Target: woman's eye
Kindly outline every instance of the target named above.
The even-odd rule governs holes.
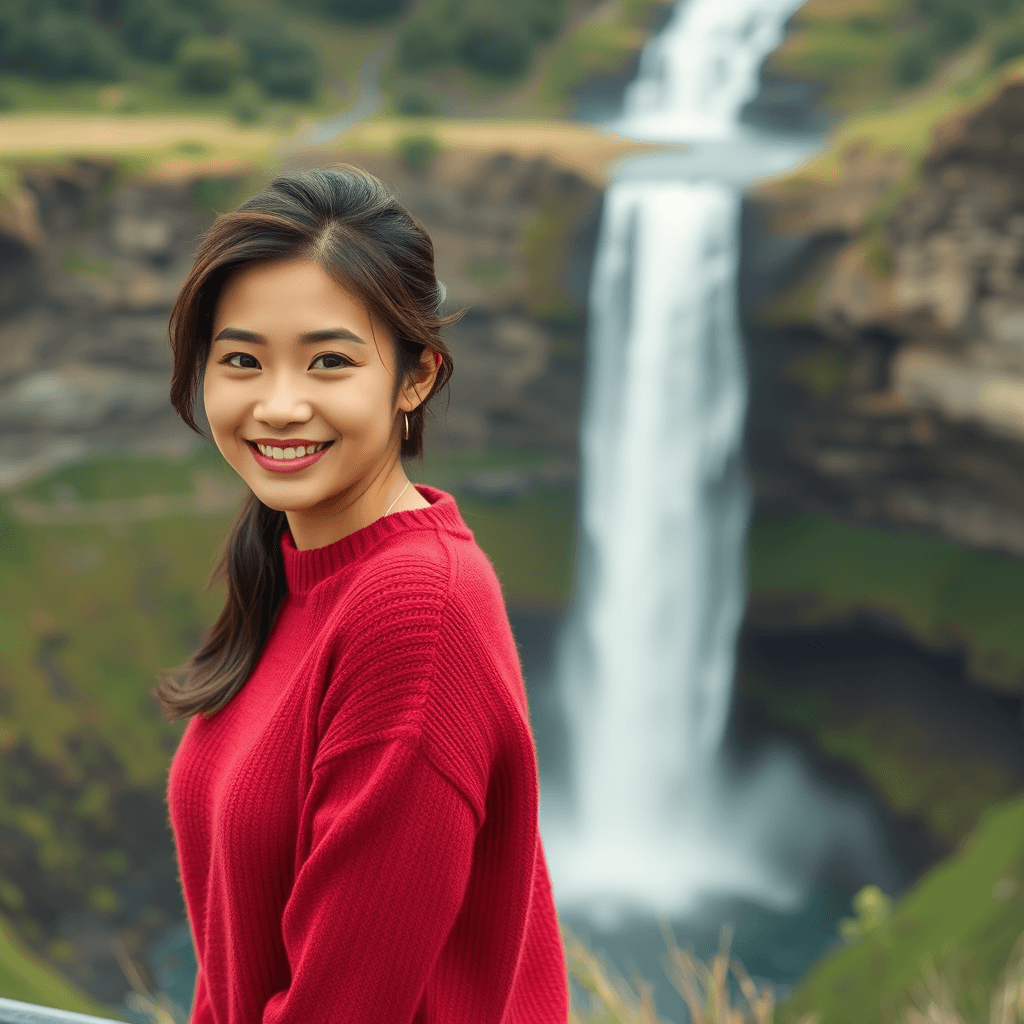
[[[257,359],[253,356],[247,353],[236,352],[228,355],[221,361],[225,364],[235,368],[246,369],[257,369],[261,368]]]
[[[310,365],[310,369],[330,369],[354,365],[345,357],[336,353],[327,353],[316,358]]]

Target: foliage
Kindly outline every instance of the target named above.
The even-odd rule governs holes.
[[[141,0],[128,8],[124,16],[123,37],[128,50],[137,56],[160,63],[165,63],[172,60],[184,38],[198,33],[202,26],[201,20],[190,11],[168,5],[157,0]]]
[[[231,86],[242,70],[244,59],[241,48],[235,39],[228,37],[193,36],[185,40],[179,48],[176,60],[180,85],[183,90],[195,93],[218,94],[226,92]]]
[[[1015,28],[1001,35],[997,40],[993,48],[992,57],[992,66],[997,67],[1024,55],[1024,32],[1020,28]]]
[[[550,102],[560,105],[566,103],[576,89],[598,76],[622,75],[639,54],[645,40],[643,29],[624,21],[586,23],[557,46],[546,84],[546,91]]]
[[[909,982],[898,996],[880,1002],[889,1012],[861,1013],[859,1005],[843,1010],[842,986],[823,1013],[816,1008],[795,1009],[798,998],[782,1005],[782,1019],[803,1024],[830,1024],[834,1021],[867,1024],[889,1019],[904,1024],[1021,1024],[1024,1020],[1024,933],[1001,962],[1002,969],[994,980],[970,985],[971,1000],[965,998],[962,960],[927,953],[913,966]],[[678,947],[661,920],[669,953],[666,970],[673,985],[685,998],[690,1024],[772,1024],[775,1018],[775,995],[769,985],[757,986],[728,951],[730,932],[723,928],[720,951],[708,965]],[[560,924],[569,974],[588,994],[590,1006],[582,1010],[573,998],[569,1018],[570,1024],[663,1024],[653,1004],[650,982],[634,977],[637,992],[610,967],[604,957],[593,952],[564,925]]]
[[[403,163],[410,169],[416,171],[422,171],[434,160],[440,151],[440,145],[435,138],[429,135],[417,135],[401,137],[397,143],[398,154]]]
[[[0,917],[0,993],[3,997],[48,1006],[67,1011],[102,1017],[109,1016],[106,1011],[73,986],[67,980],[24,947],[7,921]]]
[[[313,48],[293,35],[285,24],[269,20],[252,20],[243,25],[239,34],[245,53],[246,71],[267,96],[298,100],[311,100],[319,88],[322,73],[320,59]]]
[[[428,85],[417,83],[399,83],[393,88],[395,108],[398,113],[407,116],[420,117],[433,116],[441,113],[441,103],[435,92]]]
[[[528,26],[504,18],[491,17],[484,19],[472,19],[464,26],[458,38],[456,54],[465,67],[483,77],[514,80],[523,76],[529,67],[533,54],[533,43]]]
[[[921,964],[932,960],[947,974],[961,976],[967,985],[993,995],[992,1006],[1001,1004],[1000,977],[1009,964],[1012,971],[1016,945],[1024,929],[1024,901],[1020,894],[1020,882],[1024,874],[1024,799],[989,809],[979,826],[956,854],[932,869],[894,904],[888,930],[870,930],[819,960],[781,1008],[783,1022],[798,1021],[813,1013],[820,1024],[875,1024],[880,1020],[895,1020],[920,991]],[[957,1017],[933,1017],[928,1020],[960,1024]],[[1017,1017],[992,1019],[1016,1023]],[[913,1016],[903,1024],[921,1024]]]
[[[855,917],[841,919],[838,928],[842,937],[851,943],[867,936],[883,936],[883,941],[891,942],[892,900],[877,885],[867,885],[857,892],[852,901]]]
[[[515,81],[525,75],[531,65],[537,45],[557,34],[563,24],[565,13],[565,0],[427,0],[399,36],[395,59],[401,71],[414,73],[450,66],[458,67],[482,78],[500,81]]]
[[[8,71],[48,81],[62,81],[72,79],[108,81],[118,78],[121,71],[121,61],[115,41],[92,20],[80,14],[66,12],[57,6],[20,4],[16,3],[0,8],[0,65]]]
[[[918,87],[933,77],[949,56],[963,50],[981,37],[1010,36],[1020,31],[1014,19],[1021,0],[847,0],[842,5],[826,0],[808,0],[794,18],[794,30],[769,60],[774,71],[817,79],[826,87],[826,101],[838,111],[855,111],[887,103],[893,91]]]
[[[305,6],[325,16],[343,21],[361,23],[385,21],[394,18],[403,12],[408,5],[408,0],[307,0]]]
[[[173,65],[179,87],[186,93],[216,95],[226,94],[243,70],[266,97],[305,102],[315,98],[323,75],[318,51],[279,19],[243,15],[219,0],[106,0],[102,3],[70,3],[65,0],[12,0],[0,6],[0,64],[6,72],[46,82],[112,81],[142,74],[139,62],[159,66]],[[252,120],[259,103],[235,101],[242,120]]]

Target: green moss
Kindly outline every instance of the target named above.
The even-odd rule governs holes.
[[[571,247],[574,232],[579,224],[589,199],[582,197],[575,199],[549,198],[541,212],[523,228],[520,240],[520,249],[529,279],[526,303],[528,313],[541,320],[558,321],[574,316],[575,310],[566,294],[562,283],[565,258]]]
[[[554,105],[564,105],[571,98],[574,91],[598,76],[623,74],[642,48],[646,39],[644,32],[634,25],[620,21],[586,23],[558,44],[553,55],[545,87],[546,99]]]
[[[118,1019],[112,1013],[95,1003],[21,944],[9,923],[0,917],[0,992],[4,997],[75,1012],[111,1019]]]
[[[478,282],[488,288],[494,290],[500,289],[507,282],[509,275],[509,268],[507,262],[500,260],[475,260],[467,265],[464,269],[464,273],[467,278]]]
[[[823,517],[808,515],[784,516],[759,516],[751,526],[748,551],[748,580],[752,598],[799,603],[801,618],[809,624],[843,621],[867,611],[894,618],[924,646],[937,650],[965,649],[971,674],[983,682],[1012,691],[1024,687],[1024,630],[1020,629],[1019,598],[1024,589],[1024,564],[1002,556],[968,550],[946,542],[843,525]]]
[[[832,344],[793,358],[786,364],[786,375],[792,380],[800,384],[819,400],[828,398],[840,390],[845,383],[849,367],[850,357],[848,352]]]
[[[1019,884],[1024,878],[1024,800],[1018,800],[990,809],[972,835],[957,854],[930,871],[896,905],[891,918],[891,944],[881,935],[867,936],[822,958],[780,1010],[779,1019],[788,1024],[813,1011],[821,1024],[871,1024],[896,1018],[927,957],[942,963],[955,958],[961,965],[963,980],[967,986],[993,987],[1015,942],[1024,930],[1024,902]]]
[[[109,262],[89,257],[79,250],[71,248],[66,251],[62,262],[66,272],[75,276],[81,276],[85,275],[109,278],[113,273],[113,269]]]

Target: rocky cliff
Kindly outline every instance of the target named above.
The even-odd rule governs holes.
[[[175,419],[167,398],[169,359],[166,324],[175,293],[188,271],[196,241],[217,209],[228,209],[235,197],[258,187],[258,177],[245,168],[216,173],[179,169],[133,176],[111,163],[79,161],[60,167],[23,167],[19,183],[0,198],[0,429],[6,441],[0,461],[0,489],[49,467],[100,450],[120,448],[170,455],[187,452],[194,441]],[[459,452],[501,447],[550,451],[571,477],[580,395],[585,281],[600,192],[595,184],[541,160],[445,153],[426,170],[412,171],[395,157],[350,155],[393,185],[434,236],[440,277],[448,283],[450,308],[467,308],[466,316],[450,333],[456,368],[449,406],[438,413],[434,448]]]
[[[828,182],[797,178],[762,188],[748,207],[747,294],[754,385],[750,448],[758,497],[765,507],[821,511],[847,521],[941,537],[963,545],[1024,557],[1024,166],[1024,86],[1012,83],[981,107],[956,116],[936,130],[933,147],[915,174],[900,155],[851,148],[840,155],[841,171]]]

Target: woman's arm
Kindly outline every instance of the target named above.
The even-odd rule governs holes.
[[[303,813],[300,838],[300,862],[283,917],[283,933],[291,974],[289,986],[273,995],[266,1005],[262,1024],[308,1024],[313,1021],[377,1024],[404,1024],[413,1020],[429,975],[457,917],[468,882],[477,827],[471,805],[423,753],[417,737],[405,737],[373,743],[339,753],[314,766],[312,787]]]

